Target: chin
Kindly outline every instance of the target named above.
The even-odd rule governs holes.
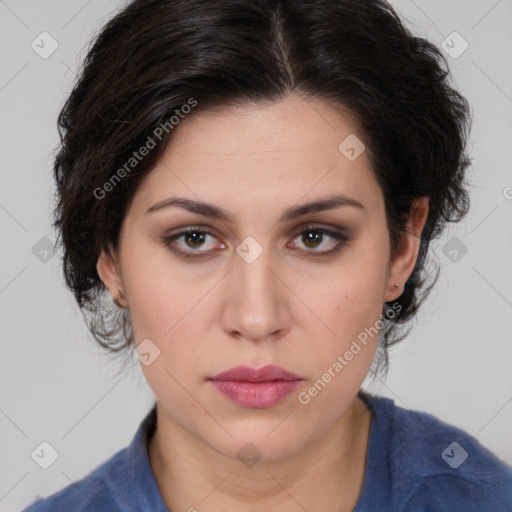
[[[227,429],[233,437],[228,439],[226,435],[221,434],[221,438],[205,440],[213,449],[222,455],[235,460],[237,459],[248,467],[254,466],[261,462],[279,462],[296,455],[310,443],[304,437],[304,428],[297,426],[296,431],[291,431],[291,425],[284,426],[287,420],[279,425],[281,419],[261,422],[257,425],[240,424],[236,427],[225,425]]]

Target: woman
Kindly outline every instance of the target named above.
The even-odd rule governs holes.
[[[62,144],[54,165],[58,197],[55,223],[63,240],[65,276],[96,340],[113,352],[134,350],[157,401],[129,445],[82,480],[26,509],[31,512],[51,510],[243,511],[506,511],[512,507],[512,470],[465,432],[424,413],[398,408],[392,401],[362,392],[361,385],[376,360],[376,375],[387,372],[387,348],[404,337],[403,325],[414,316],[430,288],[423,273],[430,243],[448,223],[461,220],[468,210],[466,142],[470,124],[468,101],[450,86],[440,51],[426,40],[412,35],[385,1],[336,0],[292,1],[137,0],[130,3],[105,26],[89,51],[81,75],[59,118]],[[111,296],[114,309],[105,309],[104,295]]]

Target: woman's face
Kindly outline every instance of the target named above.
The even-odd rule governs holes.
[[[298,452],[335,425],[354,399],[370,367],[377,344],[383,302],[397,297],[413,268],[418,246],[413,240],[389,267],[390,244],[381,189],[371,174],[368,157],[361,144],[362,136],[350,120],[321,101],[306,101],[295,95],[283,101],[259,108],[243,108],[193,115],[181,121],[165,154],[138,189],[123,223],[117,266],[102,256],[97,268],[114,297],[122,289],[131,317],[136,344],[142,346],[142,370],[167,419],[216,451],[233,458],[250,441],[266,460],[279,460]],[[246,404],[224,394],[208,379],[238,365],[260,368],[271,363],[301,377],[293,390],[273,403],[262,401]],[[193,203],[206,203],[225,217],[162,203],[177,198]],[[338,204],[327,208],[302,206],[337,198]],[[192,234],[179,235],[192,226]]]

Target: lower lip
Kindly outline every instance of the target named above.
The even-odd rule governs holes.
[[[266,408],[275,405],[299,386],[300,380],[281,380],[262,382],[232,381],[210,380],[211,385],[239,405],[250,408]]]

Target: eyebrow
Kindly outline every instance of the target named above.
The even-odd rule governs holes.
[[[365,211],[363,204],[353,198],[348,197],[344,195],[334,195],[323,199],[291,207],[284,211],[279,220],[280,222],[289,221],[308,214],[329,210],[339,207],[353,207]],[[225,210],[212,204],[192,200],[185,198],[168,198],[157,203],[149,208],[146,213],[158,211],[170,207],[180,207],[191,212],[230,223],[234,220],[232,215]]]

